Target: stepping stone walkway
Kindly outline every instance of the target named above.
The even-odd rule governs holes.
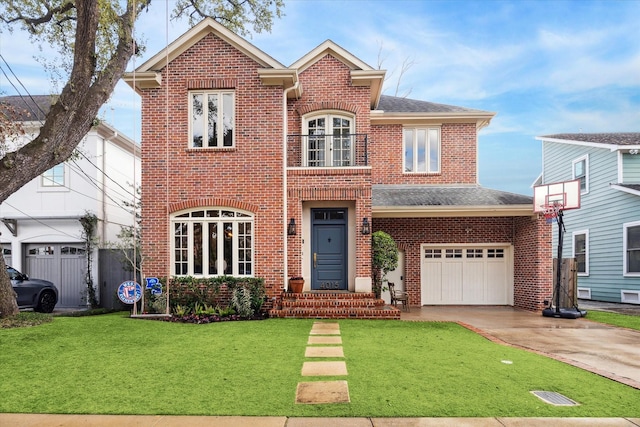
[[[343,344],[340,335],[339,324],[335,322],[315,322],[311,330],[304,357],[308,359],[337,358],[344,358],[343,346],[335,344]],[[347,380],[337,380],[335,381],[320,381],[300,382],[297,387],[296,396],[296,403],[305,404],[350,403]],[[346,361],[334,361],[312,360],[303,362],[302,376],[347,376]]]

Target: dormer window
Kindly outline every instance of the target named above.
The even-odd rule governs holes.
[[[345,167],[354,165],[354,147],[355,149],[354,121],[352,117],[338,114],[324,114],[305,119],[304,126],[307,134],[303,139],[304,165],[308,167]]]

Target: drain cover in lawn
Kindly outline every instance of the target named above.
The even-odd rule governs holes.
[[[563,395],[556,392],[542,391],[530,391],[535,395],[546,403],[551,404],[557,406],[578,406],[579,404]]]
[[[349,403],[350,401],[348,389],[348,385],[346,381],[320,381],[316,382],[303,382],[298,384],[296,394],[296,403],[309,404],[344,403]]]

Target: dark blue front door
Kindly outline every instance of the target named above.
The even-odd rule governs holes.
[[[311,290],[347,290],[346,269],[346,255],[347,241],[346,237],[347,215],[347,209],[312,209],[312,277]]]

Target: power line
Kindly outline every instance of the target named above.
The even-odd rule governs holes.
[[[0,54],[0,57],[9,69],[14,77],[20,84],[29,97],[29,98],[40,112],[44,115],[46,115],[46,113],[34,99],[26,88],[21,81],[14,72],[2,54]],[[96,165],[80,150],[77,149],[75,150],[108,179],[124,190],[127,193],[134,198],[136,197],[135,194],[131,193],[128,189],[124,188],[121,184],[112,178],[100,168]],[[27,103],[17,87],[13,83],[9,77],[3,69],[3,73],[12,86],[16,91],[20,97],[25,103],[26,106],[35,117],[39,117],[38,116],[29,103]],[[45,123],[41,120],[38,120],[42,126]],[[134,163],[135,161],[135,147],[134,149]]]

